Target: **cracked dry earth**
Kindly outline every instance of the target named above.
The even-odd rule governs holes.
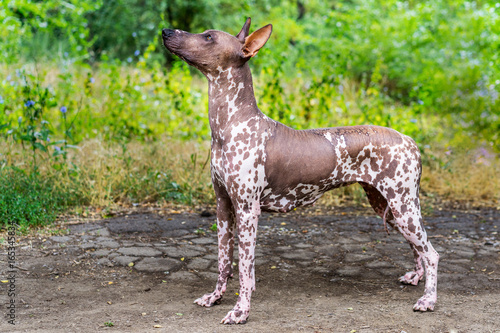
[[[259,224],[256,263],[257,289],[252,299],[252,307],[248,324],[236,326],[226,326],[218,323],[234,305],[237,299],[238,279],[232,279],[221,304],[208,309],[193,304],[193,300],[214,289],[217,275],[217,236],[209,228],[215,221],[215,216],[203,217],[194,213],[177,213],[155,210],[123,213],[108,219],[63,225],[70,231],[65,236],[20,238],[16,253],[16,326],[10,325],[5,317],[0,322],[0,332],[272,332],[500,332],[500,211],[494,208],[466,211],[436,211],[423,219],[431,241],[441,256],[438,283],[438,302],[434,312],[424,313],[412,312],[412,306],[423,293],[423,281],[417,286],[400,285],[397,278],[413,267],[413,256],[403,237],[394,231],[387,235],[380,220],[368,209],[341,208],[330,211],[311,208],[286,214],[263,214]],[[0,277],[4,280],[7,274],[6,247],[0,258]],[[0,303],[8,304],[7,284],[0,283]]]

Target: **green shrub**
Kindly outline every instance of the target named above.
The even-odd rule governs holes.
[[[13,224],[19,225],[19,230],[24,231],[30,226],[36,226],[45,225],[53,222],[65,206],[65,197],[59,193],[52,191],[52,183],[28,175],[22,170],[15,168],[6,168],[0,172],[0,227],[6,227]]]

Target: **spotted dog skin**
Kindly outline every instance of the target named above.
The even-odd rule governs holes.
[[[200,34],[192,34],[185,31],[166,29],[162,32],[164,43],[167,49],[201,71],[207,77],[209,85],[209,120],[212,133],[211,146],[211,174],[217,202],[219,276],[214,291],[195,300],[196,304],[208,307],[220,302],[226,290],[228,278],[232,276],[233,249],[236,234],[238,238],[240,291],[236,306],[221,320],[223,324],[245,323],[249,315],[251,294],[255,289],[255,254],[257,226],[261,211],[287,212],[297,207],[314,203],[328,190],[356,183],[360,183],[376,213],[401,233],[408,242],[414,254],[415,270],[407,273],[399,279],[403,283],[417,285],[426,272],[425,293],[414,306],[414,310],[422,311],[433,310],[437,297],[437,271],[439,256],[428,240],[423,227],[419,199],[419,185],[421,173],[421,160],[418,148],[412,139],[391,129],[377,126],[358,126],[303,130],[294,130],[264,115],[257,107],[253,89],[252,77],[247,62],[267,41],[273,28],[270,24],[249,35],[250,17],[237,36],[233,36],[221,31],[208,30]]]

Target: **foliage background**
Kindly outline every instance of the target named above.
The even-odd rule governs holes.
[[[0,4],[0,169],[4,176],[0,181],[18,179],[20,189],[32,184],[37,190],[41,186],[57,198],[54,208],[87,204],[108,206],[112,204],[160,200],[189,203],[211,202],[209,180],[192,172],[205,173],[206,142],[210,135],[206,113],[207,104],[206,83],[199,73],[172,56],[161,46],[160,33],[162,28],[171,27],[196,32],[214,28],[237,34],[247,16],[252,16],[253,30],[268,23],[274,24],[273,35],[265,47],[251,62],[259,105],[263,112],[297,129],[362,124],[374,124],[392,127],[414,138],[422,150],[426,166],[443,175],[450,174],[449,189],[458,172],[480,172],[486,176],[497,171],[500,148],[500,2],[451,0],[424,1],[298,0],[251,0],[237,2],[225,0],[112,0],[108,1],[74,0],[9,0]],[[188,146],[192,149],[179,164],[174,158],[168,166],[152,163],[152,155],[137,156],[136,144],[155,155],[153,145]],[[85,147],[94,146],[98,141],[107,173],[97,167],[92,175],[87,164],[92,159],[81,159]],[[470,191],[440,191],[427,185],[424,177],[424,189],[444,195],[471,195]],[[116,160],[131,168],[128,176],[120,178]],[[105,174],[116,180],[97,185]],[[469,168],[457,167],[457,159],[464,161]],[[482,194],[494,201],[499,194]],[[181,165],[188,170],[183,174],[176,171]],[[151,180],[164,174],[165,182]],[[497,184],[496,178],[484,180]]]

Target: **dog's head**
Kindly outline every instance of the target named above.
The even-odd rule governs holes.
[[[163,41],[166,48],[172,53],[178,56],[190,65],[195,67],[205,74],[216,74],[220,69],[224,70],[231,67],[238,67],[243,65],[263,47],[271,35],[272,29],[271,23],[265,26],[249,35],[249,31],[251,21],[249,17],[240,32],[235,36],[229,34],[221,31],[213,30],[208,30],[199,34],[194,34],[179,30],[165,29],[162,32]]]

